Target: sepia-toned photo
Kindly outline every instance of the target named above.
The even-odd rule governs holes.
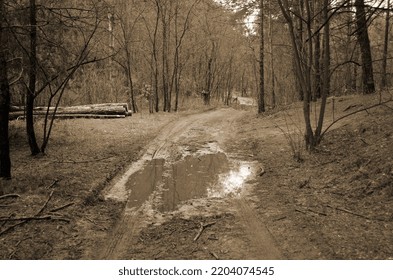
[[[393,0],[42,0],[0,0],[0,260],[9,260],[340,260],[393,260],[393,37],[392,28]],[[214,268],[210,275],[276,276],[276,268],[266,262],[260,267]],[[137,273],[125,266],[117,271],[122,276]]]

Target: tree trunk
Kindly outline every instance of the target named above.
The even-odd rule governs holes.
[[[313,101],[317,101],[321,96],[321,62],[320,64],[321,56],[321,39],[320,32],[317,32],[317,34],[315,34],[314,41],[314,64],[313,85],[313,93],[314,93],[312,97]],[[319,15],[319,11],[321,11],[322,7],[321,3],[320,5],[321,0],[319,0],[315,2],[314,10],[318,13],[315,17],[314,23],[318,28],[322,22],[323,24],[323,20],[321,20],[321,15]]]
[[[362,61],[362,74],[363,92],[367,94],[374,93],[375,91],[375,86],[373,74],[372,56],[371,52],[370,41],[368,33],[368,29],[365,8],[364,0],[355,0],[356,16],[356,20],[357,28],[356,33],[360,48]]]
[[[381,86],[382,88],[386,88],[388,86],[387,79],[387,63],[388,51],[389,39],[390,19],[390,0],[388,0],[387,3],[386,17],[385,30],[384,47],[383,54],[382,69]]]
[[[269,0],[269,46],[269,50],[271,58],[271,84],[271,94],[272,98],[271,103],[272,108],[276,108],[276,100],[275,81],[275,71],[274,58],[273,39],[273,32],[272,13],[272,8],[271,4],[272,0]]]
[[[9,146],[9,137],[8,133],[9,119],[10,94],[9,83],[7,73],[7,66],[6,53],[8,49],[7,38],[4,33],[5,29],[3,25],[4,22],[5,12],[4,0],[0,0],[0,66],[0,178],[11,179],[11,164]],[[0,193],[3,192],[0,188]]]
[[[125,45],[126,43],[125,48],[127,59],[127,67],[126,65],[127,78],[130,94],[129,99],[130,97],[131,108],[133,113],[137,113],[138,111],[134,96],[134,85],[132,75],[132,64],[131,66],[132,60],[129,48],[127,44],[128,44],[128,40],[126,40]]]
[[[329,0],[324,0],[323,6],[324,4],[322,15],[323,13],[323,22],[325,22],[324,30],[323,47],[324,51],[323,52],[323,69],[322,78],[323,80],[322,85],[323,85],[321,94],[322,94],[321,106],[320,111],[317,128],[315,134],[315,146],[319,144],[321,140],[321,136],[323,125],[324,119],[327,100],[330,90],[330,33],[329,12]]]
[[[263,12],[264,8],[263,1],[265,0],[260,0],[260,48],[259,52],[260,58],[259,64],[260,72],[259,96],[258,109],[258,113],[262,113],[265,112],[265,101],[264,76],[264,37]]]
[[[36,5],[35,0],[30,0],[30,43],[29,66],[29,84],[27,89],[26,108],[26,130],[31,153],[32,155],[36,155],[40,153],[40,150],[37,143],[34,126],[34,122],[33,113],[35,97],[37,66],[36,47],[37,49],[37,38]]]
[[[154,91],[155,111],[159,113],[159,91],[158,87],[159,85],[158,78],[159,80],[158,65],[158,57],[157,42],[157,38],[159,22],[161,11],[160,6],[157,0],[156,1],[156,6],[157,10],[156,17],[154,33],[153,40],[153,48],[152,53],[153,51],[154,67],[154,74],[153,72],[154,80]]]

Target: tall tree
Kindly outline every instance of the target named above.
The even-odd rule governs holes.
[[[362,76],[363,92],[367,94],[375,92],[374,73],[373,71],[372,56],[368,31],[368,25],[367,20],[364,0],[355,0],[356,18],[356,32],[357,38],[360,48],[361,55],[362,61]]]
[[[303,96],[303,112],[305,123],[305,142],[308,149],[313,150],[320,142],[323,136],[322,131],[327,98],[330,88],[330,36],[330,18],[329,11],[330,9],[329,0],[324,0],[319,10],[313,12],[312,1],[308,0],[304,0],[304,10],[301,9],[302,13],[295,14],[305,23],[306,40],[300,40],[296,35],[297,33],[294,16],[291,12],[292,8],[288,0],[278,0],[280,7],[289,27],[289,31],[294,55],[294,60],[296,69],[295,73]],[[314,53],[315,46],[313,44],[313,30],[318,30],[315,32],[321,32],[324,28],[323,49],[323,54],[322,97],[319,115],[314,132],[311,120],[311,99],[316,89],[313,85],[313,67],[315,58]],[[322,25],[316,24],[314,17],[315,14],[323,14]]]
[[[34,103],[36,96],[37,69],[37,9],[35,0],[30,0],[30,5],[29,9],[30,13],[29,20],[29,31],[30,45],[28,58],[29,60],[29,65],[28,69],[29,77],[29,81],[27,89],[26,100],[26,129],[30,151],[32,155],[36,155],[40,153],[39,147],[37,143],[34,125],[34,116],[33,118]]]
[[[385,24],[384,46],[383,52],[382,69],[381,86],[382,88],[386,88],[388,86],[387,81],[387,68],[388,52],[389,40],[390,20],[390,0],[387,0],[387,6]]]
[[[260,0],[260,11],[259,15],[260,19],[260,40],[259,61],[260,77],[259,92],[258,113],[261,113],[265,112],[265,90],[264,69],[264,23],[263,25],[264,19],[264,5],[263,1],[265,0]]]
[[[8,40],[6,35],[5,16],[5,5],[4,0],[0,0],[0,178],[4,178],[8,179],[11,178],[11,164],[9,146],[9,138],[8,134],[9,122],[10,91],[7,70],[7,62],[6,55],[8,51]],[[0,193],[4,191],[0,189]]]
[[[276,98],[275,79],[275,67],[274,60],[273,39],[273,25],[272,20],[273,22],[272,9],[272,0],[269,0],[269,45],[270,61],[270,65],[271,85],[271,104],[272,108],[276,108]]]

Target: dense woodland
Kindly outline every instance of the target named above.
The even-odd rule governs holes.
[[[0,0],[0,81],[1,85],[0,112],[1,178],[11,178],[8,136],[8,126],[10,105],[23,107],[25,111],[26,133],[32,155],[43,154],[48,143],[58,106],[65,106],[100,103],[128,103],[134,114],[146,109],[153,114],[160,111],[171,112],[190,109],[204,97],[205,104],[229,104],[237,96],[251,97],[258,100],[258,112],[262,112],[301,100],[304,106],[306,145],[311,149],[321,142],[325,105],[328,97],[352,93],[372,94],[391,86],[391,41],[390,0],[231,0],[115,0],[94,0],[86,1],[64,0]],[[39,140],[35,134],[34,109],[39,106],[48,108],[44,123],[44,136]],[[320,104],[319,120],[313,128],[310,119],[310,109],[314,101]]]

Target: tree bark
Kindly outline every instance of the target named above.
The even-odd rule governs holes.
[[[370,41],[368,33],[368,29],[365,8],[364,0],[355,0],[356,16],[356,22],[357,28],[356,33],[358,42],[360,47],[362,62],[362,74],[363,92],[366,94],[375,93],[375,86],[373,74],[372,56],[371,52]]]
[[[265,0],[260,0],[260,48],[259,52],[260,58],[259,64],[260,72],[259,96],[258,109],[258,113],[262,113],[265,112],[265,92],[264,83],[265,85],[264,78],[264,35],[263,12],[264,8],[263,1]]]
[[[8,133],[9,121],[9,116],[10,94],[9,83],[7,73],[7,66],[6,53],[8,48],[7,43],[7,38],[4,33],[5,31],[4,23],[5,11],[4,0],[0,0],[0,66],[0,177],[8,179],[11,178],[11,164],[9,146],[9,137]],[[1,193],[4,190],[0,190]]]
[[[157,39],[159,20],[161,13],[161,9],[158,1],[157,0],[155,1],[156,5],[156,9],[157,7],[155,26],[153,38],[153,47],[152,51],[154,62],[154,74],[153,72],[154,80],[154,89],[155,97],[154,95],[155,105],[155,111],[159,113],[159,88],[158,90],[159,84],[158,79],[159,77],[158,60]]]
[[[26,130],[31,153],[32,155],[36,155],[40,153],[40,150],[37,143],[34,126],[34,122],[33,113],[35,97],[36,84],[37,66],[37,56],[36,52],[37,44],[37,37],[36,4],[36,0],[30,0],[30,42],[29,65],[29,84],[27,89],[26,108]]]
[[[388,0],[387,3],[386,17],[385,24],[385,30],[384,47],[383,54],[382,69],[381,86],[382,88],[386,88],[388,86],[387,79],[387,63],[388,51],[389,39],[390,19],[390,0]]]
[[[326,105],[328,96],[330,92],[330,33],[329,12],[329,0],[324,0],[323,7],[323,20],[325,23],[324,30],[323,47],[324,51],[323,60],[323,71],[322,75],[323,85],[321,94],[322,96],[320,112],[318,123],[315,134],[315,146],[319,144],[321,140],[322,131],[325,114]]]
[[[271,105],[273,109],[276,107],[276,100],[275,81],[275,72],[274,57],[273,38],[273,31],[272,12],[272,6],[271,4],[272,0],[269,0],[269,49],[271,60],[270,66],[271,72],[271,95],[272,99],[271,101]]]

